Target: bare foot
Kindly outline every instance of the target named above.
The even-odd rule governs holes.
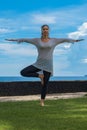
[[[44,99],[41,99],[40,103],[42,107],[43,105],[44,107]]]
[[[41,84],[43,85],[44,84],[44,80],[42,79],[44,79],[44,75],[43,74],[39,74],[39,78],[41,79]]]

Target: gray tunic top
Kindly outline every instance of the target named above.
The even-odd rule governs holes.
[[[19,39],[19,42],[27,42],[32,44],[35,45],[38,51],[38,56],[36,62],[33,64],[32,65],[42,70],[43,72],[43,70],[51,73],[52,76],[53,74],[53,53],[54,49],[56,46],[57,45],[64,42],[71,42],[71,43],[76,41],[72,39],[58,38],[52,38],[47,42],[43,42],[40,38],[26,39],[22,38],[24,39]]]

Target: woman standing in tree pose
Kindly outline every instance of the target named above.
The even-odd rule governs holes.
[[[84,39],[77,40],[65,38],[50,38],[49,35],[49,27],[48,25],[44,25],[42,26],[41,27],[41,38],[32,38],[28,39],[24,38],[16,39],[6,39],[4,40],[11,41],[15,41],[19,43],[24,42],[30,43],[36,46],[36,47],[38,51],[38,55],[37,59],[35,63],[25,68],[20,72],[22,76],[29,77],[39,77],[41,80],[42,87],[41,94],[41,98],[40,102],[41,106],[44,106],[44,101],[46,96],[47,86],[50,76],[53,74],[53,52],[55,47],[61,43],[68,42],[78,42]],[[37,72],[42,71],[43,73],[41,74]]]

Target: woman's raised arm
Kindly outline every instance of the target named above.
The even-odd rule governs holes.
[[[27,39],[29,38],[22,38],[16,39],[10,38],[12,39],[6,39],[4,40],[11,41],[20,43],[23,42],[32,43],[33,44],[37,43],[37,38],[33,38]]]
[[[59,39],[54,39],[56,40],[56,44],[58,44],[66,42],[72,43],[77,42],[83,41],[85,39],[79,39],[75,40],[75,39],[63,38],[57,38]]]

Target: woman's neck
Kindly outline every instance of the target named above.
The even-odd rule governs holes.
[[[42,36],[41,39],[43,42],[47,42],[51,39],[47,36]]]
[[[43,39],[49,39],[48,35],[44,35],[40,38]]]

